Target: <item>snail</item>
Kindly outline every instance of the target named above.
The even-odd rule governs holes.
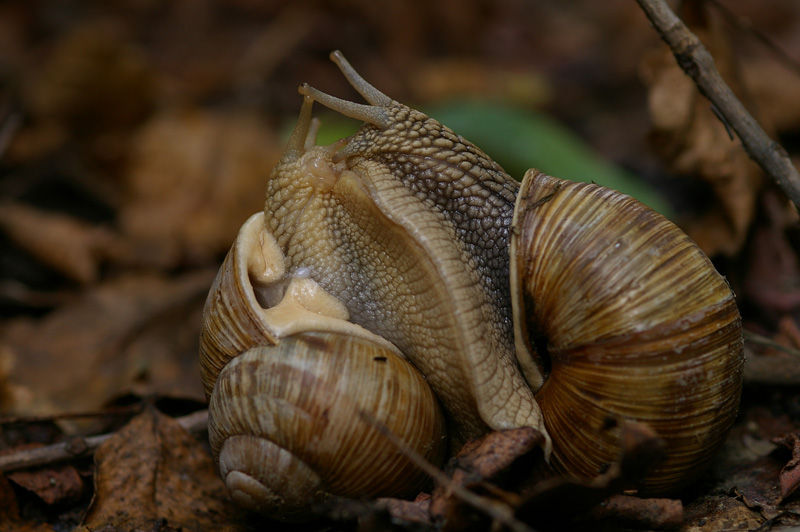
[[[546,435],[545,455],[565,475],[588,483],[619,459],[621,429],[631,421],[649,424],[666,443],[667,458],[637,486],[643,495],[672,493],[695,480],[721,446],[737,414],[744,366],[741,322],[732,291],[704,253],[673,223],[630,197],[598,185],[564,181],[530,169],[519,184],[481,150],[435,120],[386,96],[361,77],[338,51],[331,57],[367,104],[350,103],[303,84],[300,117],[283,156],[268,179],[264,212],[254,214],[243,226],[205,302],[200,353],[204,388],[210,399],[209,438],[222,475],[236,500],[280,519],[303,519],[311,505],[332,495],[354,496],[411,495],[426,481],[408,465],[407,458],[376,435],[379,423],[397,435],[413,450],[435,464],[466,441],[491,430],[531,425]],[[311,119],[314,101],[364,123],[355,135],[328,146],[315,145],[317,122]]]

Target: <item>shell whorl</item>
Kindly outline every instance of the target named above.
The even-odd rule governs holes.
[[[740,318],[730,287],[692,240],[667,219],[630,197],[593,184],[564,181],[529,170],[520,193],[512,247],[516,265],[518,341],[538,352],[531,381],[544,383],[536,395],[554,442],[554,460],[561,468],[582,479],[590,480],[620,456],[620,427],[630,419],[650,425],[666,441],[668,458],[641,485],[645,493],[673,492],[696,479],[724,441],[735,419],[741,390],[744,357]]]

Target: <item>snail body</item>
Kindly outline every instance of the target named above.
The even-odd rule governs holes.
[[[619,428],[629,421],[649,423],[666,442],[668,459],[640,485],[644,493],[667,493],[692,482],[720,446],[735,418],[741,388],[743,359],[740,319],[731,290],[699,248],[671,222],[631,198],[599,186],[567,182],[529,170],[521,186],[476,147],[431,118],[387,97],[360,77],[338,52],[331,56],[369,104],[346,102],[304,85],[300,119],[282,159],[268,180],[265,210],[246,222],[223,265],[206,304],[200,350],[204,384],[211,401],[210,428],[214,450],[231,488],[245,503],[279,517],[289,517],[327,493],[350,496],[387,495],[386,488],[356,482],[348,489],[310,452],[292,442],[287,429],[267,436],[258,420],[252,429],[242,420],[276,419],[281,409],[256,400],[269,375],[280,374],[271,346],[281,351],[281,364],[288,364],[292,345],[329,351],[344,336],[376,352],[378,361],[397,357],[397,369],[413,366],[402,382],[391,380],[399,370],[376,376],[367,357],[348,368],[355,376],[358,363],[379,384],[368,396],[387,388],[422,390],[420,373],[433,392],[405,393],[387,416],[368,398],[360,404],[325,392],[319,402],[292,412],[335,411],[321,402],[347,403],[336,415],[363,420],[362,412],[386,425],[435,464],[447,449],[492,429],[532,426],[546,435],[545,454],[567,475],[590,481],[620,456]],[[242,450],[254,436],[296,458],[314,473],[297,491],[264,485],[264,460],[258,474],[247,473],[247,462],[260,453]],[[313,100],[365,123],[353,137],[327,147],[315,146],[311,110]],[[263,375],[246,386],[226,385],[242,363],[247,375]],[[323,361],[341,356],[340,349],[309,358],[322,374],[331,370]],[[448,436],[445,442],[435,394],[442,406]],[[319,434],[320,426],[310,425],[302,434]],[[227,439],[238,437],[236,454]],[[257,370],[261,356],[269,370]],[[364,474],[358,465],[346,474]],[[420,485],[417,477],[401,488]]]

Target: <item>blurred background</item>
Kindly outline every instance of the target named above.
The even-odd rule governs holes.
[[[675,220],[708,252],[736,290],[748,328],[795,348],[800,345],[796,319],[800,305],[796,211],[749,160],[663,44],[634,1],[404,1],[149,0],[89,1],[5,0],[0,7],[0,411],[45,414],[100,406],[153,393],[203,401],[196,366],[198,322],[205,294],[242,221],[262,207],[264,180],[279,156],[301,104],[296,87],[305,81],[328,93],[360,102],[329,58],[331,50],[340,49],[362,75],[387,95],[431,114],[483,148],[517,178],[532,166],[563,178],[593,181],[630,193]],[[767,130],[794,155],[800,147],[800,4],[791,0],[682,1],[678,11],[714,55],[726,79]],[[355,130],[359,125],[316,106],[323,123],[320,142],[330,142]]]
[[[752,161],[676,62],[633,0],[589,1],[461,0],[173,0],[6,0],[0,3],[0,415],[60,416],[66,412],[95,412],[156,397],[163,412],[178,415],[204,407],[197,361],[200,316],[207,291],[242,222],[263,206],[264,181],[279,157],[300,108],[299,84],[305,82],[341,98],[362,101],[328,58],[338,48],[367,80],[391,97],[430,114],[485,150],[516,177],[532,166],[562,178],[597,182],[632,195],[673,219],[697,241],[732,285],[750,336],[744,405],[728,455],[755,460],[775,450],[770,437],[800,429],[800,372],[796,356],[800,351],[800,234],[796,210]],[[773,138],[780,140],[796,161],[800,146],[800,3],[793,0],[686,0],[672,5],[711,51],[727,82]],[[109,431],[117,426],[104,420],[92,424],[0,425],[0,450],[27,442],[50,443],[77,431]],[[33,514],[66,512],[60,522],[76,524],[91,495],[92,468],[80,472],[84,487],[54,503],[37,501]],[[359,124],[316,106],[315,113],[322,118],[321,144],[353,133]]]

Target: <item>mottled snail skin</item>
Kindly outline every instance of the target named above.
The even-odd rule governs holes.
[[[385,96],[361,78],[339,54],[333,57],[355,88],[370,102],[370,106],[343,101],[306,86],[300,89],[306,96],[299,122],[283,158],[268,180],[264,222],[286,256],[288,272],[306,268],[321,286],[347,307],[352,321],[389,340],[425,375],[447,412],[451,437],[462,442],[487,430],[527,426],[543,429],[539,410],[515,360],[508,289],[508,233],[518,184],[476,147],[435,120]],[[366,120],[358,132],[343,144],[317,148],[306,143],[313,99],[352,117]]]
[[[405,357],[423,375],[444,409],[450,449],[487,430],[523,426],[537,427],[547,437],[546,455],[565,474],[589,482],[620,457],[620,430],[628,421],[648,423],[665,440],[668,459],[642,481],[641,492],[653,495],[673,492],[697,478],[723,441],[735,418],[742,384],[743,352],[740,319],[731,290],[699,248],[671,222],[629,197],[599,186],[558,180],[531,169],[520,186],[479,149],[429,117],[391,99],[364,81],[337,52],[332,58],[369,105],[343,101],[304,85],[301,115],[283,158],[268,179],[265,209],[245,222],[208,297],[204,313],[201,356],[204,385],[211,398],[210,430],[224,477],[238,500],[278,517],[292,518],[343,484],[303,445],[318,429],[303,429],[297,441],[284,428],[267,435],[262,420],[275,418],[281,409],[266,406],[269,372],[256,369],[267,352],[257,346],[276,346],[288,362],[290,348],[304,334],[321,334],[313,365],[325,373],[330,339],[344,335],[406,365]],[[435,408],[421,391],[393,408],[401,433],[421,408],[419,429],[400,436],[435,463],[445,444]],[[354,136],[329,146],[315,146],[311,112],[313,100],[365,123]],[[377,403],[366,396],[362,405],[337,410],[337,416],[364,420],[357,410]],[[322,393],[317,411],[333,411],[338,395]],[[267,465],[263,448],[281,447],[278,466]],[[377,486],[362,487],[336,494],[376,496]],[[406,387],[383,376],[376,389]],[[306,468],[298,486],[285,484]],[[367,375],[374,362],[364,361]]]

